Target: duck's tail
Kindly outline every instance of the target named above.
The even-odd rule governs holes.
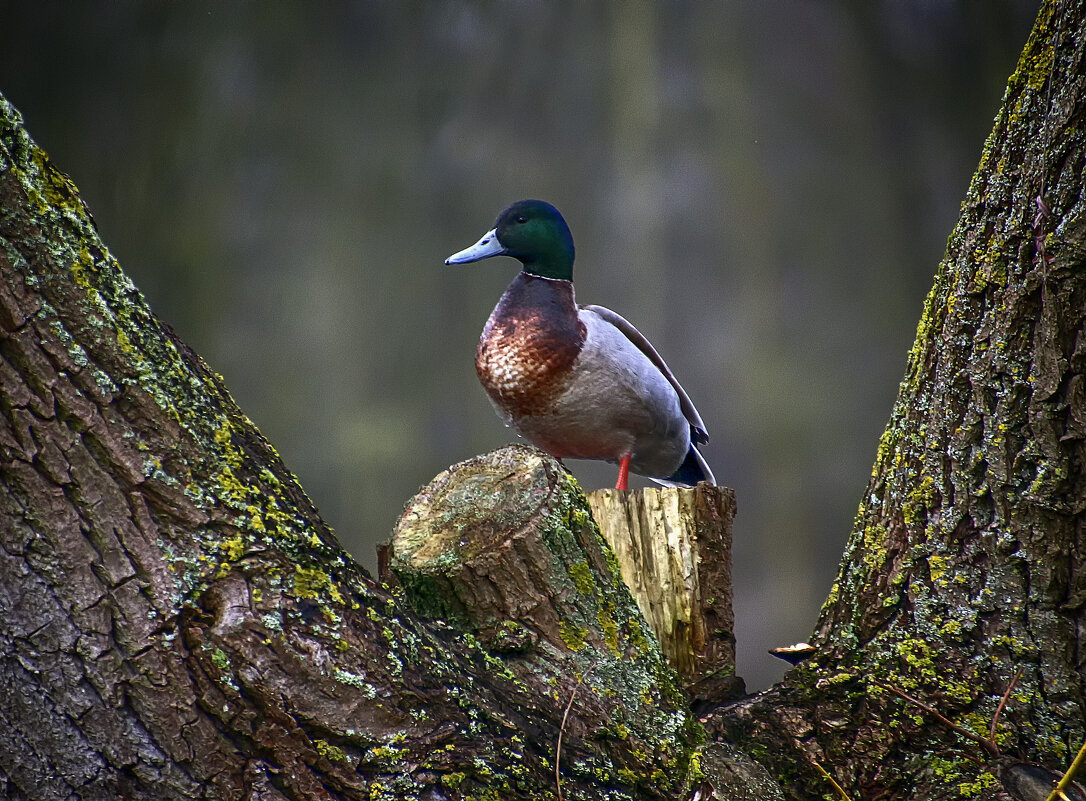
[[[670,476],[665,479],[653,478],[652,480],[665,486],[682,487],[691,487],[702,481],[715,485],[716,481],[712,472],[699,450],[691,443],[689,450],[685,459],[678,469]]]

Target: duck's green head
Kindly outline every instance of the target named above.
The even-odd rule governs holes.
[[[526,273],[546,278],[571,280],[574,257],[574,246],[571,233],[563,217],[554,206],[540,200],[523,200],[511,205],[500,214],[493,229],[487,232],[478,243],[447,258],[445,264],[463,264],[499,255],[508,255],[520,260]]]

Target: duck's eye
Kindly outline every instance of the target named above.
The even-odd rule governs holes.
[[[527,222],[527,218],[524,215],[516,217],[515,222],[519,224],[523,224]]]

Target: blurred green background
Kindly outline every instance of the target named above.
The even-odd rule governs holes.
[[[808,0],[721,2],[329,2],[0,2],[0,88],[23,112],[31,133],[80,187],[107,243],[162,317],[225,377],[236,399],[279,450],[349,549],[372,569],[375,542],[386,538],[405,500],[445,466],[510,441],[475,380],[472,357],[481,326],[518,265],[509,259],[449,268],[442,259],[477,240],[507,203],[528,196],[559,206],[577,239],[577,299],[619,310],[652,339],[691,394],[711,432],[707,456],[719,480],[739,492],[734,551],[739,669],[751,688],[766,686],[785,670],[765,649],[807,637],[831,581],[900,379],[920,310],[1003,91],[1036,12],[1037,0]],[[571,462],[586,489],[613,485],[614,467]]]

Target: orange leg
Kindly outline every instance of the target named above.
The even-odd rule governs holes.
[[[621,490],[628,490],[628,479],[631,454],[627,454],[620,459],[619,466],[619,473],[616,485],[616,489]]]

